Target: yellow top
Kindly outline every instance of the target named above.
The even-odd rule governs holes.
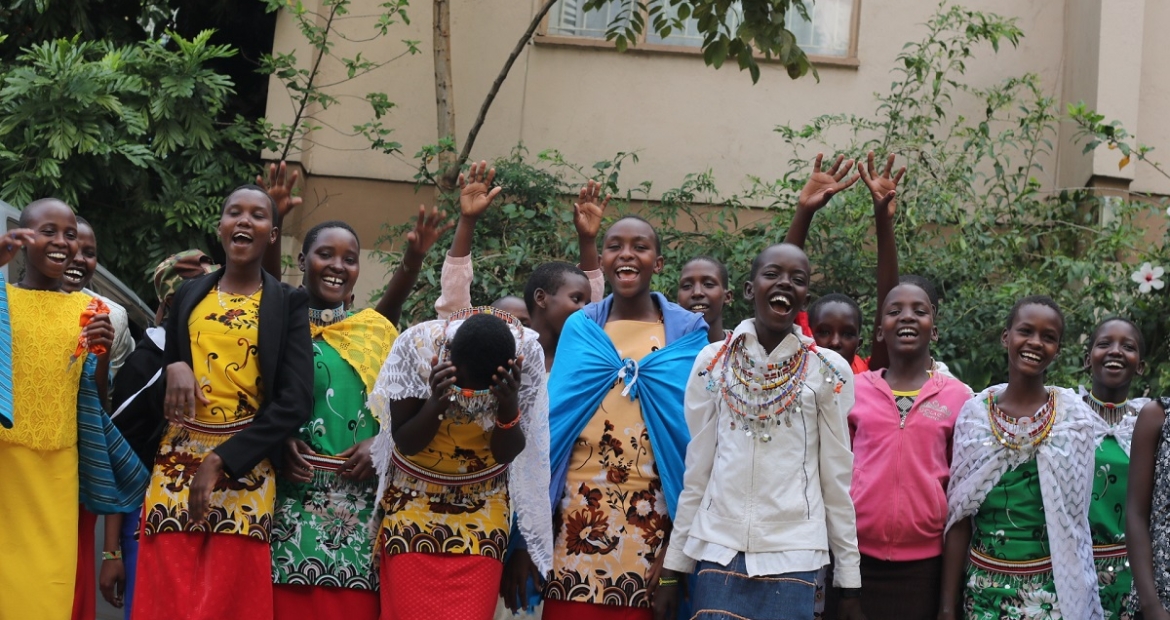
[[[258,363],[258,314],[261,292],[250,296],[219,293],[218,287],[195,306],[189,318],[189,331],[192,336],[192,365],[196,380],[210,404],[196,406],[196,421],[203,424],[228,424],[252,418],[260,405],[262,392],[260,369]]]
[[[86,294],[31,290],[7,285],[13,339],[12,356],[14,395],[14,409],[19,412],[13,429],[0,429],[0,441],[24,446],[36,450],[54,450],[75,446],[78,440],[77,419],[78,388],[84,360],[70,361],[78,343],[81,315],[92,298]]]
[[[564,496],[558,509],[560,526],[555,536],[553,577],[545,588],[545,598],[630,607],[650,607],[646,591],[648,573],[664,548],[665,535],[670,529],[669,516],[640,402],[621,394],[625,384],[619,381],[607,393],[600,406],[579,437],[571,453]],[[665,344],[664,324],[624,320],[607,322],[604,329],[621,356],[638,361]]]

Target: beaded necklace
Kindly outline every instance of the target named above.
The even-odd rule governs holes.
[[[802,415],[800,397],[807,380],[812,357],[816,356],[821,362],[822,374],[827,378],[835,378],[834,394],[839,393],[845,383],[844,379],[820,353],[803,344],[793,356],[780,364],[758,363],[748,353],[746,343],[746,334],[733,338],[730,335],[706,369],[699,374],[708,376],[707,390],[718,392],[732,414],[730,429],[742,429],[746,436],[765,443],[770,441],[782,418],[786,428],[792,428],[792,414]]]
[[[309,308],[309,314],[310,322],[318,326],[328,326],[342,321],[347,317],[343,303],[335,308],[329,308],[321,309]]]
[[[1111,426],[1118,424],[1122,419],[1128,415],[1134,415],[1127,399],[1119,403],[1110,403],[1102,401],[1094,396],[1090,390],[1084,397],[1085,403],[1104,420]]]
[[[263,288],[263,281],[261,281],[260,285],[252,294],[247,295],[236,293],[227,293],[228,300],[237,299],[251,301],[253,297],[261,292]],[[217,295],[217,300],[222,309],[226,312],[231,310],[224,302],[224,295],[218,284],[215,288]]]
[[[1016,418],[1009,416],[998,407],[996,392],[990,393],[986,401],[992,434],[1001,445],[1012,450],[1032,450],[1046,439],[1054,426],[1056,415],[1056,391],[1050,389],[1045,403],[1033,416],[1023,416]]]
[[[495,394],[489,389],[473,390],[452,385],[447,391],[448,407],[445,413],[439,415],[439,419],[450,419],[457,423],[487,420],[489,415],[496,411],[498,404]],[[452,324],[456,321],[464,320],[476,314],[490,314],[508,323],[513,333],[517,335],[517,352],[524,341],[524,326],[513,315],[493,307],[483,306],[459,310],[449,316],[436,342],[439,360],[447,362],[450,358],[450,351],[448,347],[448,333]]]

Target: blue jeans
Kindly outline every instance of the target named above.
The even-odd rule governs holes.
[[[694,594],[694,620],[809,620],[813,619],[817,571],[812,571],[752,577],[747,575],[744,553],[738,553],[727,566],[705,561],[699,563]]]

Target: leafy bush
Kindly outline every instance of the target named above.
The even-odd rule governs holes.
[[[816,151],[859,157],[869,150],[896,153],[910,168],[899,190],[896,228],[902,273],[916,273],[934,280],[942,295],[935,354],[975,389],[1006,379],[1006,364],[999,340],[1010,306],[1025,294],[1050,294],[1065,308],[1066,345],[1050,374],[1054,383],[1069,385],[1086,382],[1083,339],[1102,316],[1120,313],[1140,323],[1147,341],[1150,370],[1135,386],[1160,394],[1170,383],[1166,290],[1142,294],[1131,277],[1140,262],[1169,265],[1163,205],[1101,199],[1085,191],[1041,192],[1038,159],[1050,151],[1061,114],[1036,75],[1015,76],[981,89],[962,82],[968,64],[979,50],[1017,44],[1023,35],[1013,20],[943,4],[934,15],[922,40],[908,44],[896,60],[893,89],[875,96],[875,111],[867,116],[825,115],[798,127],[780,126],[776,132],[797,153],[777,180],[753,179],[748,191],[722,199],[709,173],[688,175],[657,202],[647,201],[648,184],[619,192],[623,164],[638,161],[631,152],[586,168],[567,162],[555,151],[541,152],[534,162],[522,147],[495,163],[505,198],[481,220],[473,250],[477,277],[472,296],[477,304],[520,291],[533,266],[546,260],[577,260],[569,196],[588,178],[599,178],[616,197],[609,220],[633,208],[658,224],[667,266],[653,286],[672,297],[680,268],[688,258],[707,253],[727,263],[738,295],[751,259],[768,244],[781,241]],[[817,275],[813,295],[843,291],[860,301],[869,323],[874,314],[876,256],[872,238],[872,203],[867,193],[856,189],[839,195],[816,218],[806,247]],[[403,316],[415,320],[430,318],[438,291],[441,256],[450,241],[444,238],[420,280],[422,287]],[[1127,137],[1097,117],[1081,123],[1090,141]],[[970,119],[954,115],[955,98],[973,99],[984,115]],[[727,312],[726,326],[751,315],[746,303],[739,298]],[[390,229],[387,240],[401,239],[407,228]],[[763,217],[755,223],[741,224],[748,214]],[[383,260],[395,264],[398,255],[389,252]],[[425,157],[419,179],[428,177]]]

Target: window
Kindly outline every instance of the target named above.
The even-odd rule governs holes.
[[[806,3],[810,20],[806,20],[794,11],[786,16],[787,26],[796,36],[798,42],[809,56],[821,59],[851,59],[855,57],[855,16],[858,0],[817,0]],[[549,13],[545,35],[552,37],[604,40],[607,28],[622,7],[621,0],[613,0],[599,10],[585,12],[581,10],[586,0],[560,0]],[[686,21],[683,31],[676,31],[664,38],[653,32],[646,32],[636,45],[643,49],[666,49],[678,51],[687,48],[699,49],[703,38],[698,32],[696,19],[692,18]]]

